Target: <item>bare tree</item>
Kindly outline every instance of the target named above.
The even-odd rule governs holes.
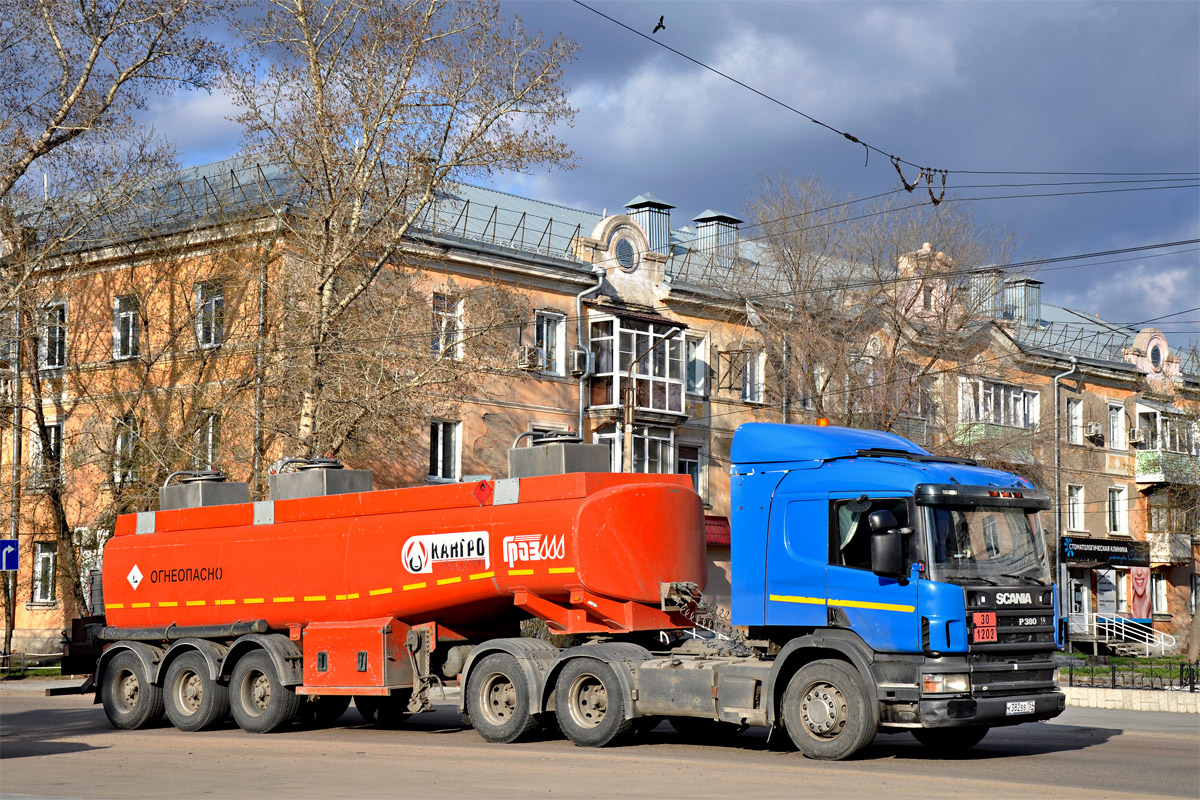
[[[566,166],[572,156],[552,131],[573,118],[562,83],[562,70],[574,47],[564,39],[528,35],[518,21],[506,22],[495,3],[397,2],[273,0],[266,15],[240,29],[248,44],[245,67],[227,74],[227,87],[240,108],[250,150],[272,163],[283,165],[296,179],[292,202],[286,217],[287,276],[274,287],[287,312],[280,335],[288,361],[273,371],[288,382],[275,396],[298,396],[297,426],[285,432],[304,455],[337,452],[371,420],[405,415],[417,396],[440,384],[443,397],[463,392],[471,382],[460,345],[430,348],[432,286],[420,273],[438,251],[413,245],[413,235],[432,221],[437,197],[454,181],[537,165]],[[462,321],[458,333],[494,329],[498,319],[483,314]],[[372,288],[392,303],[381,316]],[[356,369],[346,365],[366,352],[371,357]]]
[[[131,115],[151,92],[187,86],[204,87],[213,79],[220,56],[220,48],[196,30],[224,12],[225,3],[206,0],[92,0],[83,3],[64,0],[0,0],[0,74],[5,76],[0,98],[0,148],[3,152],[3,165],[0,169],[0,198],[7,198],[36,161],[81,138],[115,146],[135,128]]]
[[[964,206],[947,204],[935,208],[903,209],[894,196],[861,202],[837,196],[814,179],[799,181],[786,177],[767,181],[750,203],[752,254],[758,265],[743,292],[748,315],[762,337],[778,377],[775,398],[788,417],[800,414],[827,418],[839,424],[896,431],[929,442],[951,439],[948,426],[933,436],[928,424],[946,419],[938,413],[941,400],[957,392],[957,370],[979,317],[979,299],[972,290],[971,270],[1004,261],[1008,241],[1002,232],[978,226]]]

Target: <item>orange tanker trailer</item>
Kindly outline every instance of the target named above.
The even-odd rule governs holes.
[[[98,699],[117,728],[137,728],[165,713],[180,729],[195,730],[215,725],[230,710],[243,729],[265,733],[301,711],[315,716],[339,716],[353,696],[365,718],[380,721],[430,707],[429,687],[467,672],[482,657],[489,686],[479,691],[484,738],[505,741],[526,731],[533,715],[511,707],[514,665],[538,658],[542,641],[517,638],[520,620],[538,616],[554,634],[626,634],[692,627],[692,623],[664,599],[665,587],[682,582],[704,586],[703,507],[686,476],[578,473],[409,489],[354,492],[260,502],[224,502],[244,484],[195,484],[196,506],[121,516],[104,553],[104,625],[93,624],[93,638],[106,643],[95,671]],[[203,488],[226,492],[205,506]]]

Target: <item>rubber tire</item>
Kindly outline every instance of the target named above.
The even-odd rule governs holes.
[[[466,706],[472,725],[484,740],[493,743],[512,743],[528,737],[539,727],[539,717],[531,713],[532,704],[526,677],[515,657],[506,653],[491,653],[472,666],[467,684]]]
[[[856,669],[845,662],[834,660],[818,660],[805,665],[791,678],[783,698],[782,715],[789,737],[804,756],[819,760],[840,760],[849,758],[871,742],[878,730],[878,710],[873,700],[864,687]],[[826,698],[825,704],[834,706],[830,732],[818,735],[805,724],[804,698],[814,691],[821,691]],[[824,720],[816,719],[819,725]]]
[[[960,754],[973,747],[983,740],[990,728],[986,726],[977,726],[973,727],[961,727],[912,729],[911,733],[925,747],[939,754],[948,755]]]
[[[229,696],[232,715],[235,721],[245,731],[251,733],[269,733],[288,723],[297,715],[300,699],[293,687],[282,684],[270,655],[262,650],[254,650],[244,655],[234,666],[229,687]],[[267,689],[268,693],[265,705],[261,704],[253,698],[256,685],[260,689]]]
[[[556,684],[555,695],[556,714],[561,730],[568,739],[579,747],[602,747],[623,739],[634,728],[635,719],[625,719],[624,694],[615,672],[609,665],[592,658],[580,657],[569,661],[560,673]]]
[[[389,696],[354,696],[355,709],[365,722],[384,728],[391,728],[399,725],[410,715],[407,709],[410,695],[410,691],[406,690]]]
[[[733,738],[746,730],[748,726],[741,724],[720,721],[709,718],[689,717],[670,717],[669,721],[671,726],[685,742],[697,744],[728,744]]]
[[[184,731],[198,731],[210,729],[225,719],[230,710],[228,686],[209,677],[208,663],[199,652],[185,653],[174,659],[168,669],[163,689],[166,716],[177,729]],[[199,691],[199,703],[191,703],[186,696],[189,682],[193,691]]]
[[[324,727],[334,724],[345,712],[349,706],[351,697],[347,695],[325,695],[321,696],[309,695],[300,699],[297,717],[302,724],[317,727]]]
[[[101,698],[106,716],[115,728],[123,730],[133,730],[143,728],[160,720],[164,710],[163,688],[152,684],[136,654],[127,650],[119,653],[106,665],[100,688]]]

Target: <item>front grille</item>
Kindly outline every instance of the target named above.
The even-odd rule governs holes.
[[[972,694],[976,696],[985,696],[1034,693],[1055,688],[1054,671],[1054,662],[1044,655],[993,656],[979,653],[968,656],[971,680]]]
[[[993,604],[969,604],[967,610],[967,623],[969,648],[971,652],[1001,652],[1047,650],[1055,649],[1055,636],[1053,608],[1036,602],[1022,607],[1007,607],[998,608]],[[976,596],[993,597],[992,592],[968,592],[968,597]],[[994,626],[986,623],[994,622]]]

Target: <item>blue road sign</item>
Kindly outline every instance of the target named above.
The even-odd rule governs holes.
[[[18,540],[14,539],[0,539],[0,571],[15,571],[18,567]]]

